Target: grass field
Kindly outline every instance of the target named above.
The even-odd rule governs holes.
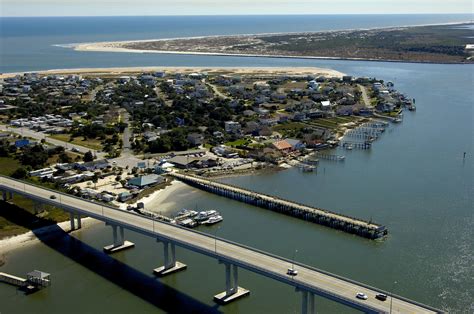
[[[82,137],[77,137],[70,141],[70,135],[68,134],[55,134],[55,135],[48,136],[51,137],[51,138],[66,142],[77,145],[86,147],[95,150],[101,150],[103,146],[100,140],[96,139],[87,139],[85,142]]]
[[[16,169],[20,167],[20,162],[12,158],[6,157],[0,157],[0,174],[3,175],[10,176]]]

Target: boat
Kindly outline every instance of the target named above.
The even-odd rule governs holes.
[[[193,228],[199,225],[198,224],[198,223],[192,219],[188,218],[177,222],[177,224],[188,228]]]
[[[207,211],[202,211],[197,214],[194,218],[196,221],[201,222],[205,221],[214,216],[218,216],[220,214],[216,211],[214,210],[211,210]]]
[[[413,105],[408,108],[410,112],[411,111],[416,111],[416,106]]]
[[[351,144],[347,144],[345,147],[345,149],[350,150],[351,150],[355,147]]]
[[[216,215],[211,217],[205,221],[202,222],[202,224],[207,225],[211,225],[222,221],[223,219],[223,217],[219,215]]]

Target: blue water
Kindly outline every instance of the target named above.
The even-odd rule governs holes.
[[[266,175],[231,178],[225,181],[355,216],[374,220],[387,225],[391,233],[384,242],[376,242],[356,237],[189,188],[189,195],[176,196],[176,208],[193,207],[219,209],[225,218],[218,231],[220,236],[291,258],[296,247],[299,261],[382,288],[453,313],[469,313],[474,309],[472,284],[474,255],[473,144],[474,65],[451,65],[329,60],[312,60],[144,54],[78,52],[52,45],[79,42],[194,36],[198,35],[305,31],[451,22],[471,19],[469,15],[400,15],[372,16],[177,17],[51,18],[1,19],[1,68],[2,72],[63,68],[161,65],[166,66],[311,66],[332,68],[352,75],[373,77],[393,81],[397,89],[417,99],[418,112],[406,112],[404,122],[391,127],[370,151],[342,151],[348,156],[345,163],[321,162],[318,174],[303,174],[294,169]],[[44,243],[11,252],[1,270],[21,275],[35,267],[53,273],[54,285],[29,297],[18,294],[10,286],[0,285],[0,311],[28,313],[38,312],[59,313],[72,307],[76,312],[153,313],[174,312],[167,308],[167,303],[181,302],[195,309],[196,303],[228,313],[298,313],[300,297],[289,287],[249,272],[240,271],[239,284],[253,291],[251,296],[225,307],[215,307],[211,295],[223,290],[223,269],[213,260],[178,248],[179,259],[190,266],[186,272],[157,281],[174,290],[159,292],[160,287],[151,283],[151,269],[162,263],[161,250],[154,240],[127,231],[127,238],[137,244],[135,249],[107,258],[100,251],[111,239],[111,228],[97,225],[74,235],[83,242],[80,247],[66,235],[57,246]],[[352,313],[348,309],[318,298],[317,307],[320,313]],[[150,286],[149,293],[140,292],[136,285]],[[216,234],[216,228],[203,228],[207,232]],[[104,261],[95,263],[89,259],[100,257]]]
[[[69,43],[163,38],[186,37],[202,35],[242,34],[255,33],[292,32],[365,28],[438,23],[446,23],[471,20],[472,16],[468,14],[449,15],[317,15],[295,16],[184,16],[162,17],[59,17],[25,18],[0,18],[0,72],[9,72],[86,67],[141,66],[178,66],[182,65],[193,66],[212,66],[253,65],[266,66],[277,65],[278,61],[256,58],[252,59],[186,56],[146,54],[129,54],[82,52],[77,52],[70,49],[54,46]]]

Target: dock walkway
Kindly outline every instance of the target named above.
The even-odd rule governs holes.
[[[278,197],[265,194],[218,182],[196,176],[177,173],[173,172],[168,174],[190,185],[206,191],[260,207],[265,208],[326,226],[362,236],[371,239],[381,238],[388,233],[386,227],[375,223],[339,214],[323,209],[317,208],[287,200]]]

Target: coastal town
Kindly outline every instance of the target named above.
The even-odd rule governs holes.
[[[282,169],[295,166],[305,172],[316,172],[319,159],[344,161],[345,156],[334,154],[334,149],[339,146],[346,150],[369,149],[389,123],[401,123],[404,109],[416,110],[414,100],[396,91],[393,83],[366,77],[281,74],[267,72],[235,73],[229,69],[211,73],[205,71],[187,72],[154,71],[124,75],[84,73],[80,74],[48,74],[28,73],[3,78],[0,85],[1,157],[6,165],[9,161],[17,167],[8,167],[10,176],[50,184],[73,195],[154,216],[153,209],[145,208],[142,200],[172,185],[173,178],[167,175],[173,171],[206,177],[224,176]],[[191,216],[188,211],[184,218]]]

